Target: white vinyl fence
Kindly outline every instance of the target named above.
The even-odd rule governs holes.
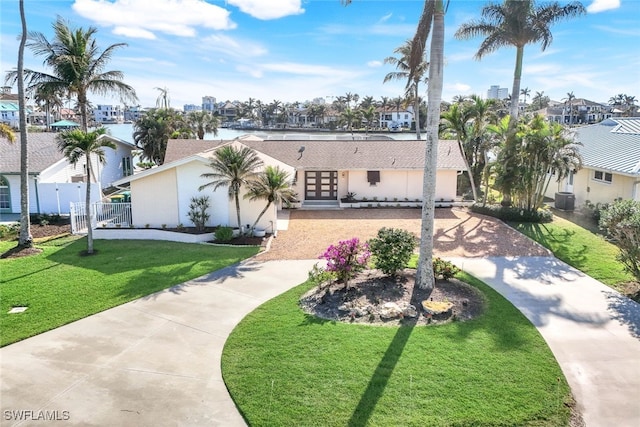
[[[103,227],[129,227],[131,223],[131,203],[108,203],[98,202],[91,205],[93,216],[92,228]],[[72,234],[83,234],[87,233],[86,213],[84,202],[71,203],[70,210],[71,228]]]

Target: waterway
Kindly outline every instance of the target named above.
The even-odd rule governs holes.
[[[302,131],[293,129],[289,130],[277,130],[269,131],[259,130],[237,129],[220,128],[215,136],[213,133],[206,133],[204,139],[211,140],[230,140],[243,135],[252,134],[264,139],[313,140],[351,139],[352,135],[348,132],[342,132]],[[114,124],[105,126],[112,136],[134,144],[133,135],[133,124]],[[415,133],[370,132],[369,137],[376,135],[380,135],[382,139],[405,140],[416,140]],[[366,135],[363,133],[354,133],[353,138],[361,138]],[[424,133],[422,137],[424,140]]]

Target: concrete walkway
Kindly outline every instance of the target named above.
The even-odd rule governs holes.
[[[615,426],[620,427],[640,427],[640,353],[640,305],[614,291],[610,288],[553,257],[490,257],[486,258],[448,258],[464,270],[486,282],[514,304],[540,331],[559,363],[569,383],[587,427]]]
[[[307,273],[316,261],[274,261],[262,263],[250,260],[239,265],[227,268],[156,294],[123,305],[0,349],[1,397],[0,408],[1,426],[49,425],[40,416],[58,418],[58,425],[99,426],[217,426],[232,427],[245,425],[227,391],[221,375],[220,362],[223,346],[228,336],[237,323],[257,306],[307,279]]]

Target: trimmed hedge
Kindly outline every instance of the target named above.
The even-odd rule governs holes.
[[[484,206],[476,204],[471,206],[471,211],[477,213],[498,218],[504,221],[525,222],[541,223],[552,222],[553,215],[551,211],[546,209],[539,209],[536,211],[529,211],[525,209],[514,207],[507,207],[499,205],[488,205]]]

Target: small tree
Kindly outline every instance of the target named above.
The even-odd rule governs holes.
[[[406,230],[382,227],[379,231],[376,238],[369,240],[369,246],[374,257],[374,265],[383,272],[388,275],[395,276],[399,270],[404,269],[409,261],[417,244],[415,236]]]
[[[636,279],[640,281],[640,202],[631,200],[621,200],[615,202],[601,211],[601,216],[599,224],[601,229],[605,230],[609,236],[613,239],[619,248],[620,252],[617,258],[624,264],[625,270],[631,273]]]
[[[349,240],[341,241],[336,245],[330,245],[325,252],[325,253],[318,258],[327,260],[327,266],[326,271],[335,272],[337,279],[344,282],[346,290],[348,286],[348,281],[355,276],[355,274],[365,269],[371,254],[367,243],[361,244],[358,238],[355,237]]]
[[[210,207],[209,198],[208,196],[202,196],[200,197],[192,197],[189,207],[188,217],[198,231],[203,231],[207,222],[211,216],[207,213],[207,209]]]

